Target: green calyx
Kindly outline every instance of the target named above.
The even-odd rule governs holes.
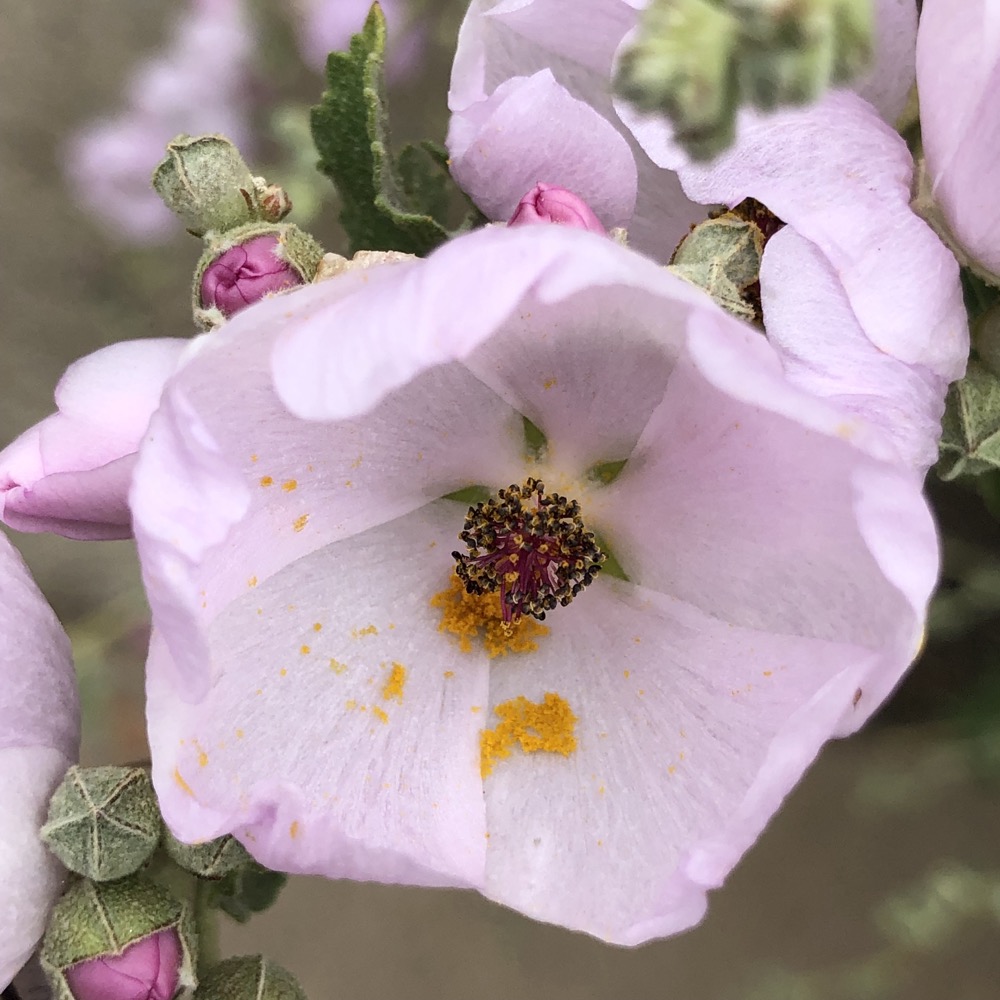
[[[162,822],[148,773],[144,768],[110,767],[83,768],[73,765],[51,798],[47,821],[40,834],[49,848],[68,869],[95,881],[115,880],[135,872],[150,858],[160,838]]]
[[[616,85],[619,92],[643,111],[666,114],[674,125],[674,137],[694,159],[711,159],[733,142],[737,112],[742,105],[767,110],[783,105],[813,102],[829,87],[849,82],[865,69],[871,59],[873,22],[870,0],[802,0],[778,5],[770,0],[654,0],[641,16],[639,40],[623,54]]]
[[[942,479],[949,480],[964,475],[978,475],[1000,468],[1000,377],[974,357],[969,363],[965,376],[949,388],[943,421],[939,460],[937,470]]]
[[[394,250],[423,256],[455,234],[485,220],[473,209],[456,231],[448,228],[446,220],[450,203],[460,198],[447,170],[447,153],[434,143],[425,142],[418,146],[407,145],[395,156],[390,141],[383,69],[387,27],[380,6],[374,3],[362,30],[351,39],[349,51],[330,54],[326,69],[327,88],[311,113],[311,132],[320,157],[319,168],[335,185],[341,201],[341,221],[350,238],[350,250]]]
[[[260,955],[229,958],[212,967],[202,979],[197,994],[198,1000],[306,1000],[306,995],[292,975],[280,965]]]
[[[75,1000],[63,975],[66,969],[82,961],[110,955],[119,955],[131,945],[165,929],[170,929],[178,935],[182,948],[183,959],[179,977],[181,988],[190,989],[196,985],[194,972],[196,945],[187,907],[160,886],[143,876],[134,876],[100,884],[85,878],[73,884],[56,905],[49,922],[40,953],[41,964],[60,1000]]]
[[[255,862],[240,842],[228,835],[200,844],[186,844],[176,839],[168,830],[164,830],[163,847],[168,856],[182,869],[201,878],[210,879],[220,879]]]

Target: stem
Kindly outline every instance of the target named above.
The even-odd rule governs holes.
[[[218,910],[211,905],[212,884],[208,880],[195,877],[192,903],[195,928],[198,942],[198,952],[197,969],[199,980],[203,977],[211,967],[220,960]]]

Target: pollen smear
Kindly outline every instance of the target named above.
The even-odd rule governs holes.
[[[541,703],[535,703],[522,696],[498,704],[493,711],[501,720],[495,728],[480,733],[481,775],[484,779],[491,773],[496,760],[509,758],[516,744],[525,753],[549,752],[568,757],[577,749],[575,726],[577,719],[566,700],[556,693],[547,691]]]
[[[381,695],[384,701],[396,700],[402,704],[403,698],[403,694],[406,678],[406,668],[401,664],[393,661],[390,675],[382,689]]]
[[[484,650],[491,659],[509,654],[535,652],[538,648],[537,639],[549,634],[549,628],[532,617],[522,617],[516,622],[505,622],[495,594],[469,594],[458,574],[453,574],[448,588],[435,595],[430,602],[431,606],[441,611],[441,619],[438,626],[439,631],[449,633],[457,638],[459,649],[466,654],[472,652],[474,640],[481,640]]]

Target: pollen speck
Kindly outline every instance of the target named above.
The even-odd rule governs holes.
[[[250,462],[254,464],[258,462],[259,458],[260,457],[256,454],[251,454],[250,458]]]
[[[329,663],[330,668],[335,674],[340,675],[344,673],[348,669],[347,664],[337,660],[334,658],[330,658]]]
[[[356,469],[360,467],[362,463],[363,459],[363,454],[359,454],[355,460],[351,464],[351,469]]]
[[[303,655],[307,655],[311,653],[311,646],[304,644],[300,648],[300,653]]]
[[[502,720],[493,730],[484,730],[480,735],[481,775],[484,779],[491,773],[496,760],[508,758],[516,743],[525,754],[543,751],[560,754],[567,757],[577,749],[575,726],[577,719],[566,700],[556,693],[547,691],[541,703],[533,703],[523,696],[498,704],[493,711]]]
[[[300,533],[306,525],[309,519],[309,514],[304,514],[293,521],[293,530]]]
[[[443,676],[445,677],[443,678],[449,679],[454,677],[454,671],[449,670],[444,672]]]
[[[312,627],[314,632],[320,632],[323,627],[322,623],[316,622],[318,623],[314,623]]]
[[[450,633],[457,638],[459,650],[466,653],[472,652],[474,639],[480,639],[486,652],[491,659],[511,653],[524,653],[537,651],[538,645],[536,639],[549,634],[549,628],[532,617],[524,616],[516,622],[504,623],[502,611],[495,594],[489,593],[478,595],[468,594],[461,579],[453,574],[448,588],[435,595],[429,603],[442,611],[437,631]]]
[[[378,635],[378,629],[374,624],[370,624],[360,629],[352,629],[350,634],[352,638],[358,638],[370,635]]]
[[[478,705],[474,705],[470,707],[470,711],[475,714],[481,712],[482,707]]]
[[[175,783],[188,795],[193,798],[195,798],[194,792],[185,780],[177,767],[175,767],[174,774]]]
[[[549,377],[544,380],[542,384],[544,389],[549,389],[557,385],[557,377]]]
[[[382,698],[387,701],[395,699],[402,704],[404,687],[406,679],[406,670],[404,666],[397,662],[393,662],[391,673],[382,690]]]
[[[283,667],[282,667],[279,672],[279,673],[281,677],[285,677],[287,674],[287,669]]]
[[[203,768],[209,764],[209,758],[207,754],[204,750],[199,750],[198,763],[199,767]]]
[[[237,739],[243,739],[245,734],[243,729],[238,729],[234,732]]]
[[[623,670],[623,675],[625,679],[629,679],[631,671],[627,670]]]
[[[281,487],[283,491],[287,492],[291,492],[295,490],[298,485],[297,480],[293,479],[290,479],[283,482]]]
[[[386,724],[389,718],[387,713],[379,706],[373,706],[372,713],[381,723]]]
[[[274,482],[273,477],[269,476],[264,476],[260,478],[259,483],[262,488],[266,488],[272,486]]]
[[[300,825],[298,821],[293,821],[290,826],[289,830],[289,834],[292,839],[294,839],[298,836]]]
[[[764,672],[763,670],[763,676],[766,677],[770,677],[773,675],[773,671],[769,670],[765,670]]]
[[[252,575],[254,576],[249,577],[247,584],[249,588],[253,588],[257,586],[258,582],[258,579],[256,575]]]

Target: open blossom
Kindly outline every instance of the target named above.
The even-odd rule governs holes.
[[[28,430],[0,453],[0,521],[17,530],[31,532],[49,531],[76,539],[115,539],[132,535],[127,496],[138,444],[158,403],[163,384],[174,369],[187,342],[181,338],[123,342],[96,351],[69,366],[54,392],[58,411]]]
[[[827,739],[857,729],[892,689],[915,654],[937,564],[936,539],[917,481],[878,434],[848,421],[839,408],[788,383],[768,341],[666,270],[605,238],[560,226],[487,229],[455,240],[429,257],[351,273],[252,305],[230,321],[169,381],[139,457],[131,498],[138,546],[155,626],[147,677],[153,777],[166,821],[181,840],[205,840],[232,831],[261,862],[282,871],[472,888],[532,916],[630,945],[689,927]]]
[[[451,81],[449,147],[455,177],[490,218],[504,219],[537,176],[584,196],[605,226],[627,225],[630,245],[665,263],[692,222],[705,219],[708,205],[756,199],[787,225],[765,247],[760,279],[764,326],[792,381],[837,402],[856,418],[882,430],[903,463],[921,473],[935,460],[947,384],[963,373],[969,338],[955,260],[934,234],[909,208],[913,163],[905,145],[888,124],[901,112],[913,79],[915,4],[883,0],[877,5],[876,63],[856,93],[831,93],[816,105],[767,115],[743,113],[734,147],[710,164],[692,163],[674,143],[668,123],[613,98],[610,86],[615,59],[635,27],[641,0],[584,0],[585,13],[567,0],[528,0],[515,8],[492,0],[474,0],[463,25]],[[588,25],[588,31],[564,30],[569,20]]]
[[[4,719],[0,732],[0,919],[0,990],[4,990],[28,959],[42,935],[50,909],[62,887],[62,869],[37,835],[46,815],[49,797],[79,753],[79,710],[69,640],[31,578],[26,566],[7,539],[0,533],[0,709]]]
[[[976,262],[995,275],[1000,275],[1000,199],[996,198],[1000,180],[1000,6],[990,0],[925,0],[921,15],[916,64],[920,101],[921,134],[931,191],[958,243]]]

